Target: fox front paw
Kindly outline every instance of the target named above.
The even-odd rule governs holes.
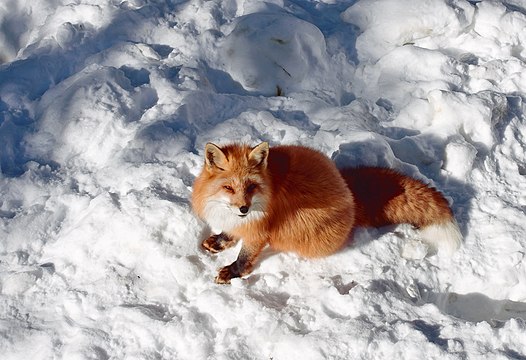
[[[237,277],[241,277],[241,275],[237,269],[237,266],[234,262],[234,264],[226,266],[220,269],[217,275],[215,280],[217,285],[218,284],[230,284],[230,280]]]
[[[236,261],[231,264],[220,269],[218,274],[215,279],[215,282],[219,284],[229,284],[232,279],[241,277],[247,275],[252,272],[253,266],[253,262],[255,258],[254,254],[247,251],[245,247],[243,247],[240,252]]]
[[[218,274],[215,279],[216,284],[230,284],[231,279],[233,278],[240,277],[240,274],[235,271],[234,272],[233,265],[229,265],[224,267],[219,270]]]
[[[203,249],[212,253],[217,253],[222,251],[229,247],[228,244],[231,240],[228,236],[222,233],[215,235],[211,235],[210,237],[203,241],[202,246]]]

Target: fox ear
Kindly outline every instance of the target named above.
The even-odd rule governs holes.
[[[253,148],[248,157],[250,164],[254,166],[255,167],[266,167],[268,155],[269,153],[269,144],[266,142],[262,142],[262,143]]]
[[[207,143],[205,149],[205,162],[208,169],[218,168],[220,170],[224,170],[226,166],[228,161],[224,153],[221,148],[216,145],[212,143]]]

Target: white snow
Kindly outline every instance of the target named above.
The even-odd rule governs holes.
[[[240,83],[244,89],[267,95],[275,95],[313,87],[312,82],[327,77],[326,43],[322,33],[315,25],[291,15],[278,13],[261,13],[257,12],[237,18],[235,27],[226,37],[222,46],[221,59],[232,78]]]
[[[291,1],[227,0],[158,1],[154,0],[7,0],[0,4],[0,347],[1,359],[521,359],[526,357],[526,79],[526,5],[520,0],[465,1],[458,0],[340,0]],[[390,166],[439,188],[450,201],[465,242],[451,257],[428,255],[427,245],[417,240],[412,230],[404,226],[357,230],[350,245],[327,259],[310,260],[266,250],[252,274],[225,287],[213,283],[217,269],[234,261],[240,246],[212,256],[198,246],[209,231],[192,213],[189,200],[192,184],[202,165],[204,145],[210,141],[219,144],[235,140],[275,144],[298,143],[315,147],[334,159],[338,166],[369,165]]]

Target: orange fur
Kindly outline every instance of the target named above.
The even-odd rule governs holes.
[[[451,224],[453,232],[457,231],[456,223],[447,202],[440,193],[421,182],[388,169],[374,168],[347,169],[340,172],[329,158],[315,150],[301,146],[277,146],[270,149],[265,142],[254,148],[241,144],[230,144],[220,148],[212,144],[207,144],[204,169],[194,183],[192,202],[195,213],[210,224],[217,234],[203,241],[203,248],[213,252],[221,251],[242,238],[243,244],[239,257],[234,263],[222,269],[215,281],[227,284],[231,278],[248,274],[252,269],[259,253],[267,244],[279,251],[293,251],[304,257],[320,257],[329,255],[339,250],[347,241],[355,226],[378,226],[397,223],[409,223],[421,228],[436,224],[441,231],[440,224]]]

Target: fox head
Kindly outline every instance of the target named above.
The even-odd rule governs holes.
[[[205,178],[203,187],[206,194],[204,209],[206,220],[214,229],[214,225],[222,231],[226,231],[230,228],[235,227],[247,222],[259,219],[264,216],[269,194],[269,188],[267,178],[267,161],[269,153],[269,144],[264,142],[252,148],[246,145],[233,144],[220,147],[211,143],[206,144],[205,151],[205,163],[201,178]]]

